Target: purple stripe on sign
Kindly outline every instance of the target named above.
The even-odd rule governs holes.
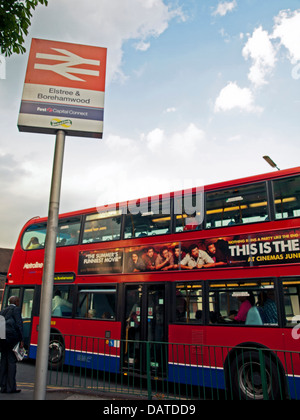
[[[61,104],[45,103],[36,102],[28,101],[22,101],[21,104],[20,113],[27,114],[39,115],[60,117],[64,117],[82,119],[90,120],[103,121],[103,115],[104,111],[103,108],[96,108],[80,106],[73,106]]]

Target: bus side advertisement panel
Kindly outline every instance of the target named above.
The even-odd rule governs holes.
[[[142,245],[125,248],[117,248],[105,250],[97,249],[79,252],[78,275],[95,274],[131,273],[140,272],[178,270],[185,268],[195,269],[206,268],[246,267],[282,264],[292,264],[300,262],[300,229],[290,229],[273,232],[268,232],[219,237],[212,237],[204,239],[189,241],[157,243],[150,245]]]

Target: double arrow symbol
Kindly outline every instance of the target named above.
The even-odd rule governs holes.
[[[82,64],[86,64],[94,66],[100,66],[100,61],[90,59],[86,59],[68,51],[64,49],[51,48],[54,50],[64,55],[60,55],[37,53],[36,58],[47,60],[58,61],[63,62],[58,64],[44,64],[34,63],[34,69],[52,71],[70,80],[77,81],[85,82],[85,80],[78,77],[73,74],[79,74],[92,76],[99,77],[100,72],[99,71],[80,68],[75,68],[72,66],[77,66]]]

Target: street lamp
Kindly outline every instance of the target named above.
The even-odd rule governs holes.
[[[265,161],[273,168],[277,168],[275,169],[280,170],[274,161],[268,156],[263,156],[263,159],[267,160]]]

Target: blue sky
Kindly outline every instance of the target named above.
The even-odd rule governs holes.
[[[261,159],[264,154],[270,154],[281,169],[299,165],[300,61],[300,1],[290,0],[169,0],[86,0],[83,8],[81,0],[49,0],[49,7],[39,6],[34,13],[29,34],[26,40],[27,53],[22,56],[11,56],[0,68],[0,98],[1,120],[0,153],[0,189],[2,197],[0,211],[0,247],[14,247],[20,228],[30,217],[47,214],[54,144],[54,137],[49,135],[18,133],[17,121],[31,38],[38,38],[108,47],[108,57],[103,140],[67,137],[60,211],[64,212],[129,199],[266,172],[272,169]]]

